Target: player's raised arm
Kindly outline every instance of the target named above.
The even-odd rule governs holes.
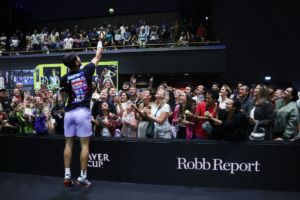
[[[95,64],[97,66],[99,62],[101,59],[103,51],[103,47],[101,39],[99,39],[97,46],[96,54],[94,58],[93,58],[91,62]]]

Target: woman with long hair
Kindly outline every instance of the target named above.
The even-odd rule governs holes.
[[[260,127],[265,129],[265,139],[268,140],[272,139],[272,132],[274,121],[274,112],[272,103],[268,100],[268,91],[266,86],[259,84],[255,87],[253,95],[254,99],[253,104],[249,107],[250,113],[249,112],[250,119],[250,123],[253,127],[252,128],[258,123],[259,123],[257,127]]]
[[[161,89],[160,89],[156,92],[155,97],[155,101],[152,105],[151,110],[150,109],[146,109],[145,111],[146,115],[149,120],[154,122],[155,127],[154,128],[154,138],[171,139],[172,137],[171,126],[168,120],[169,114],[171,111],[169,104],[167,104],[165,100],[166,96],[166,94],[165,90]]]
[[[246,113],[241,110],[241,105],[238,99],[234,98],[235,99],[230,99],[226,102],[226,106],[224,110],[220,109],[216,118],[211,115],[211,114],[207,116],[211,119],[214,124],[213,128],[214,130],[214,134],[215,134],[219,137],[225,140],[236,141],[247,140],[248,136],[248,130],[249,124]]]
[[[175,138],[185,139],[183,138],[190,139],[193,137],[193,127],[194,123],[191,121],[190,117],[188,117],[184,114],[187,112],[193,113],[192,106],[192,97],[191,95],[184,92],[181,92],[179,96],[179,105],[176,106],[174,111],[172,123],[173,126],[177,126],[178,128],[177,137]]]
[[[146,131],[147,127],[149,124],[149,118],[148,120],[146,113],[144,112],[151,109],[153,103],[153,99],[151,91],[149,89],[145,89],[143,93],[143,103],[140,104],[139,107],[135,107],[137,106],[133,104],[133,106],[132,106],[135,112],[138,113],[138,122],[139,120],[138,126],[137,137],[140,138],[146,138]]]

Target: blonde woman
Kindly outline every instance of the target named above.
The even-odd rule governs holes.
[[[156,92],[155,96],[155,100],[156,99],[151,108],[151,110],[147,109],[145,112],[147,117],[150,121],[153,121],[155,126],[154,129],[154,138],[171,139],[172,137],[171,126],[168,119],[169,115],[170,111],[171,112],[169,104],[165,103],[165,98],[166,94],[164,89],[160,89]]]

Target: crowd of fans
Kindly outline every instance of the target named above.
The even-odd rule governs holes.
[[[164,21],[159,25],[151,25],[141,19],[137,24],[129,25],[122,24],[116,25],[112,25],[107,23],[102,26],[98,26],[88,30],[81,29],[76,25],[72,30],[68,28],[61,30],[51,29],[45,28],[41,30],[34,30],[25,34],[19,30],[16,30],[12,35],[8,36],[3,33],[0,36],[0,52],[11,52],[11,54],[16,54],[20,51],[30,52],[35,51],[46,53],[53,51],[76,49],[81,50],[88,50],[89,47],[95,47],[99,37],[102,39],[105,47],[119,48],[132,46],[142,48],[148,45],[154,46],[157,44],[170,43],[177,46],[188,46],[188,43],[199,42],[208,42],[207,29],[204,24],[200,23],[196,24],[191,20],[184,20],[181,22],[177,20],[170,22]]]
[[[124,82],[119,92],[110,81],[100,77],[98,82],[93,82],[93,94],[90,105],[93,117],[91,123],[93,124],[94,136],[110,138],[150,138],[173,139],[177,138],[190,140],[199,139],[211,139],[236,141],[253,140],[293,140],[298,139],[300,126],[299,119],[299,113],[300,103],[297,89],[290,87],[284,89],[278,88],[274,85],[265,85],[259,84],[250,86],[240,83],[232,90],[230,86],[226,84],[219,86],[218,82],[207,88],[201,84],[194,87],[190,86],[181,89],[169,87],[164,81],[157,88],[153,88],[153,78],[149,79],[149,88],[137,88],[136,79],[133,75],[129,82]],[[60,91],[51,91],[44,85],[33,94],[22,90],[22,86],[18,85],[10,96],[4,87],[0,89],[0,125],[2,133],[36,134],[40,135],[51,134],[63,134],[64,109],[66,103]]]

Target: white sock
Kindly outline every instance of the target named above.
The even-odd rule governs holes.
[[[87,170],[81,170],[81,177],[85,179],[87,178]]]
[[[71,176],[71,172],[70,168],[65,168],[65,178],[69,178],[70,180]]]

